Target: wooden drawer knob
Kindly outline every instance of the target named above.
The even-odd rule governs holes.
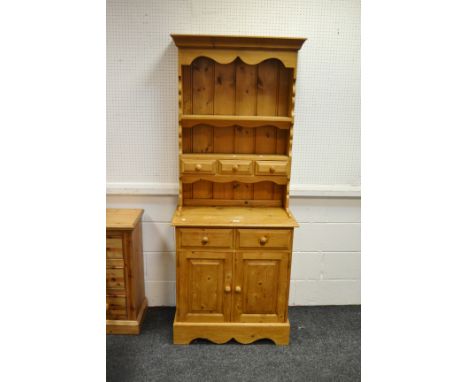
[[[268,239],[267,237],[263,236],[262,236],[259,241],[261,245],[265,245],[267,243]]]
[[[195,169],[196,171],[200,171],[202,169],[202,165],[200,164],[196,164]]]
[[[240,286],[236,286],[235,288],[235,292],[238,293],[242,292],[241,291],[241,287]]]
[[[231,292],[231,288],[228,284],[228,286],[225,286],[225,292],[227,293]]]
[[[271,172],[269,173],[275,173],[275,171],[276,171],[274,167],[270,167],[269,171]]]
[[[203,245],[204,244],[207,244],[208,242],[208,237],[206,236],[204,236],[201,241]]]
[[[106,312],[109,311],[109,307],[110,307],[109,303],[106,303]]]
[[[237,172],[239,168],[239,167],[237,164],[232,166],[232,170],[233,172]]]

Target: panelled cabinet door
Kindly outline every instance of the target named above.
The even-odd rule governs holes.
[[[287,310],[289,270],[288,266],[290,253],[286,252],[266,251],[264,252],[236,252],[235,257],[234,304],[233,313],[233,321],[238,322],[284,322],[287,316],[286,311]]]
[[[179,319],[188,322],[229,322],[231,314],[232,284],[232,261],[233,253],[225,252],[215,252],[181,251],[179,254],[179,273],[178,308]]]

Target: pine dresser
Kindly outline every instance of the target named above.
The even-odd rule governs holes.
[[[305,38],[242,37],[195,35],[171,35],[178,49],[179,139],[179,185],[178,206],[172,221],[176,231],[176,314],[173,326],[173,343],[186,345],[196,338],[204,338],[216,343],[223,343],[233,339],[241,343],[249,343],[264,338],[271,339],[278,345],[289,344],[290,324],[288,318],[288,303],[293,231],[298,225],[289,208],[289,187],[292,153],[297,56]]]

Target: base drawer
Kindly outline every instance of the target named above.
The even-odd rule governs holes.
[[[233,229],[217,229],[187,228],[178,229],[179,246],[184,248],[187,247],[194,247],[198,248],[202,247],[219,248],[231,248],[233,245]]]
[[[283,229],[274,230],[252,229],[238,229],[238,248],[245,249],[269,248],[282,249],[289,249],[291,245],[292,234],[292,230]]]

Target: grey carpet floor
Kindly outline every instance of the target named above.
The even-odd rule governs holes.
[[[148,309],[141,334],[137,336],[107,335],[107,380],[112,382],[125,381],[266,381],[360,381],[360,306],[328,306],[326,307],[289,307],[289,316],[291,327],[290,345],[279,347],[268,340],[261,340],[249,345],[240,345],[233,341],[222,345],[217,345],[204,340],[196,340],[190,345],[172,345],[172,325],[175,309],[162,307]]]

